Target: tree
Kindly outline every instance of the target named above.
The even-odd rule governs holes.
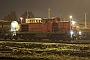
[[[15,11],[11,11],[8,15],[4,17],[4,20],[11,21],[15,21],[13,20],[17,21],[17,16]]]
[[[26,11],[20,16],[23,18],[23,22],[25,22],[25,19],[28,18],[33,18],[34,16],[34,14],[32,12]]]
[[[33,18],[34,16],[34,14],[32,12],[26,11],[21,15],[21,17],[25,18],[29,17],[27,18]]]

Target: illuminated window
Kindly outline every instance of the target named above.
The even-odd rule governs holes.
[[[36,21],[37,23],[37,20]]]

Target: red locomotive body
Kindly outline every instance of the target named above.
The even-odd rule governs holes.
[[[41,32],[42,30],[42,23],[23,23],[22,25],[21,23],[20,29],[21,27],[20,31],[25,32]]]
[[[43,23],[42,22],[43,29],[42,27],[42,32],[52,32],[52,23],[53,19],[42,19]]]
[[[69,32],[70,30],[70,22],[68,21],[61,21],[59,24],[59,28],[60,32]]]
[[[45,18],[41,20],[43,21],[36,23],[37,22],[33,23],[35,22],[31,23],[24,23],[20,24],[20,32],[16,34],[18,35],[16,36],[21,36],[19,35],[23,36],[21,37],[26,36],[23,38],[27,39],[31,39],[29,40],[34,39],[40,39],[38,40],[46,38],[44,39],[51,39],[58,40],[63,39],[61,40],[66,39],[67,39],[67,35],[69,34],[67,34],[70,30],[70,22],[68,21],[69,22],[61,21],[60,22],[60,18],[56,17],[57,18],[50,18],[52,19]]]

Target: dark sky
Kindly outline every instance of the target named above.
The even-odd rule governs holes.
[[[86,11],[87,15],[87,19],[89,20],[90,19],[89,15],[90,17],[90,0],[0,0],[0,19],[4,19],[2,18],[7,15],[9,12],[14,10],[15,11],[16,11],[18,17],[27,10],[33,12],[36,18],[37,17],[47,17],[47,10],[50,6],[51,10],[51,16],[54,17],[52,16],[57,16],[68,19],[71,14],[73,17],[73,19],[78,19],[79,20],[84,19],[84,14]]]

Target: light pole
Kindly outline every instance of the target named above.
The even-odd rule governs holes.
[[[72,30],[72,21],[71,23],[72,19],[72,16],[70,14],[69,18],[70,16],[70,38],[72,38],[73,31]]]
[[[20,16],[21,24],[23,19],[22,17],[21,17]]]
[[[72,20],[72,16],[70,14],[70,23]]]

